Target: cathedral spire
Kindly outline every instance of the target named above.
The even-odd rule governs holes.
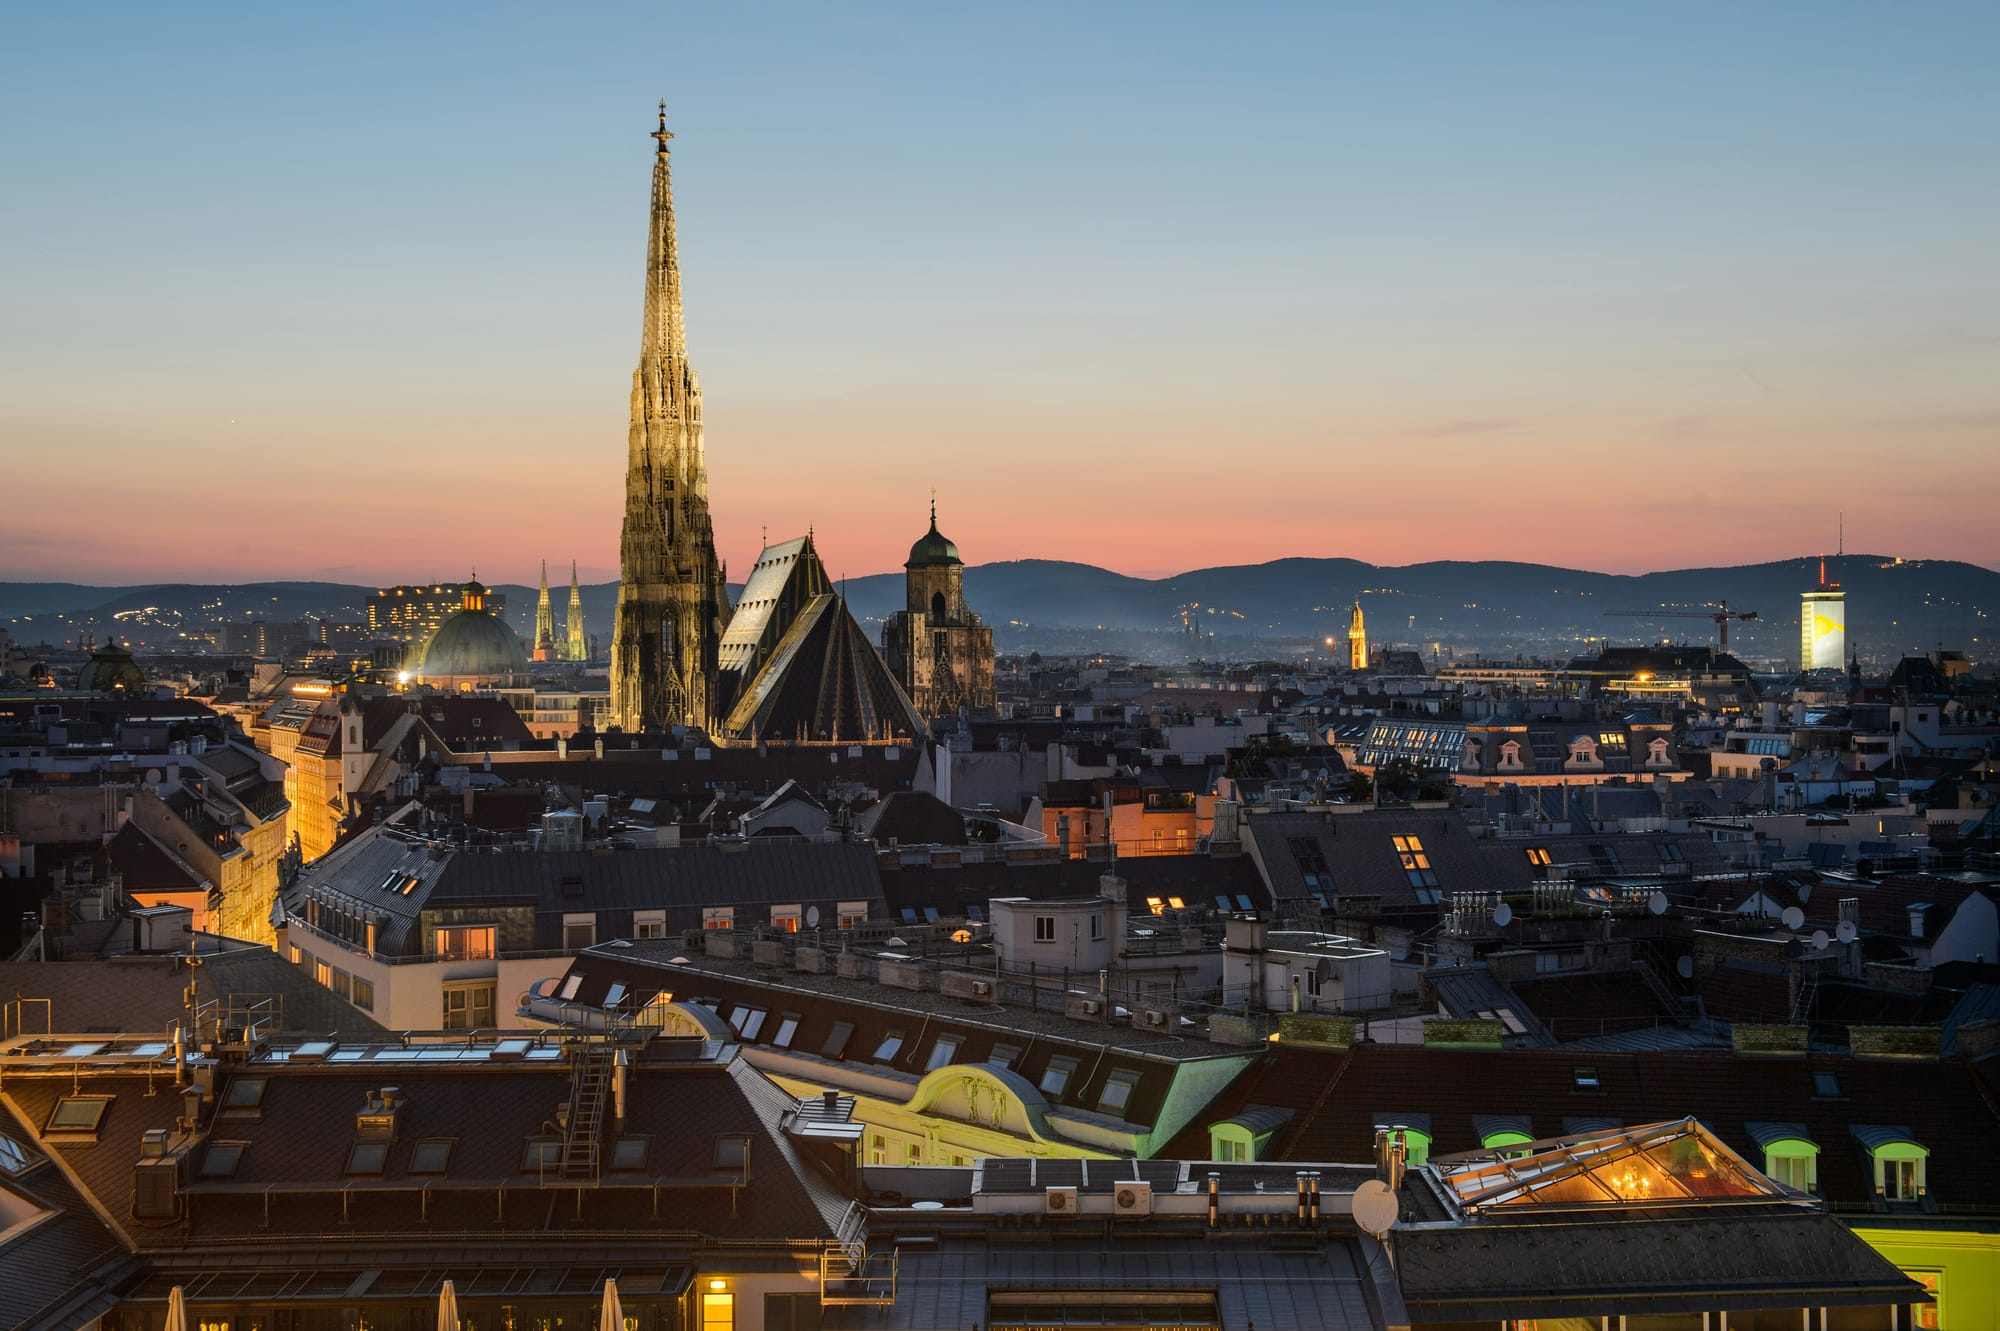
[[[640,357],[633,379],[628,447],[627,498],[620,551],[620,579],[611,650],[611,722],[630,732],[656,732],[679,725],[710,726],[721,634],[731,613],[707,507],[700,388],[686,353],[667,129],[662,102],[654,158]]]
[[[576,563],[573,559],[567,626],[566,659],[577,662],[585,661],[588,656],[584,627],[583,610]]]
[[[536,614],[533,647],[533,659],[540,661],[553,659],[555,654],[554,627],[545,559],[541,566],[541,582]]]

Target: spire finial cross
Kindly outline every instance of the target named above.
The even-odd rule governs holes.
[[[675,136],[666,128],[664,98],[659,101],[659,115],[658,130],[650,136],[655,138],[658,144],[658,151],[663,154],[669,151],[667,142]]]
[[[936,489],[934,485],[931,490],[930,503],[930,516],[931,526],[935,529],[936,523]]]

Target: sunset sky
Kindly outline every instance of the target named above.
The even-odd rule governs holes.
[[[691,354],[703,381],[714,527],[735,577],[760,545],[813,527],[835,576],[899,568],[936,486],[941,523],[970,563],[1044,556],[1148,575],[1304,554],[1378,561],[1507,558],[1617,571],[1764,561],[1830,548],[1842,508],[1849,550],[2000,564],[2000,99],[1995,4],[1317,4],[8,6],[0,10],[0,580],[424,580],[476,567],[486,580],[532,582],[538,561],[615,577],[629,383],[637,352],[654,100],[668,99]]]

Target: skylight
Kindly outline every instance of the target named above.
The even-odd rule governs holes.
[[[1490,1206],[1544,1205],[1561,1207],[1765,1201],[1784,1196],[1781,1190],[1690,1118],[1640,1127],[1530,1143],[1525,1149],[1509,1146],[1506,1155],[1490,1151],[1450,1157],[1432,1162],[1458,1202],[1471,1212]]]
[[[213,1142],[207,1148],[197,1172],[199,1177],[211,1179],[233,1179],[248,1144],[239,1142]]]
[[[453,1139],[426,1139],[416,1142],[406,1169],[409,1174],[440,1175],[447,1171],[454,1144]]]
[[[390,1143],[378,1141],[361,1141],[352,1145],[348,1158],[345,1172],[350,1175],[379,1175],[383,1172],[390,1147]]]
[[[109,1108],[112,1098],[105,1096],[68,1096],[58,1100],[45,1127],[47,1133],[95,1133]]]

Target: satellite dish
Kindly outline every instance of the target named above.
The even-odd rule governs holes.
[[[892,936],[885,941],[884,946],[900,948],[907,947],[910,945],[903,939],[896,936]]]
[[[1513,912],[1511,906],[1503,901],[1496,906],[1493,913],[1493,920],[1495,925],[1503,928],[1510,924],[1513,918]]]
[[[1852,921],[1842,921],[1838,926],[1836,932],[1837,939],[1844,944],[1848,944],[1854,942],[1857,935],[1857,929]]]
[[[1830,937],[1824,929],[1817,929],[1810,937],[1812,947],[1816,950],[1824,950],[1829,946]]]
[[[1689,979],[1693,978],[1694,966],[1691,956],[1682,955],[1676,962],[1676,971],[1680,978]]]
[[[809,906],[806,911],[805,922],[808,928],[818,928],[821,921],[821,912],[817,906]]]
[[[1358,1186],[1352,1196],[1352,1213],[1356,1223],[1373,1235],[1379,1237],[1393,1227],[1399,1216],[1400,1207],[1396,1194],[1381,1179],[1370,1179]]]
[[[1781,916],[1782,922],[1787,929],[1795,931],[1801,928],[1805,920],[1804,912],[1798,906],[1786,907]]]
[[[1665,892],[1657,891],[1648,898],[1648,908],[1652,914],[1658,916],[1666,913],[1670,905],[1670,900]]]

